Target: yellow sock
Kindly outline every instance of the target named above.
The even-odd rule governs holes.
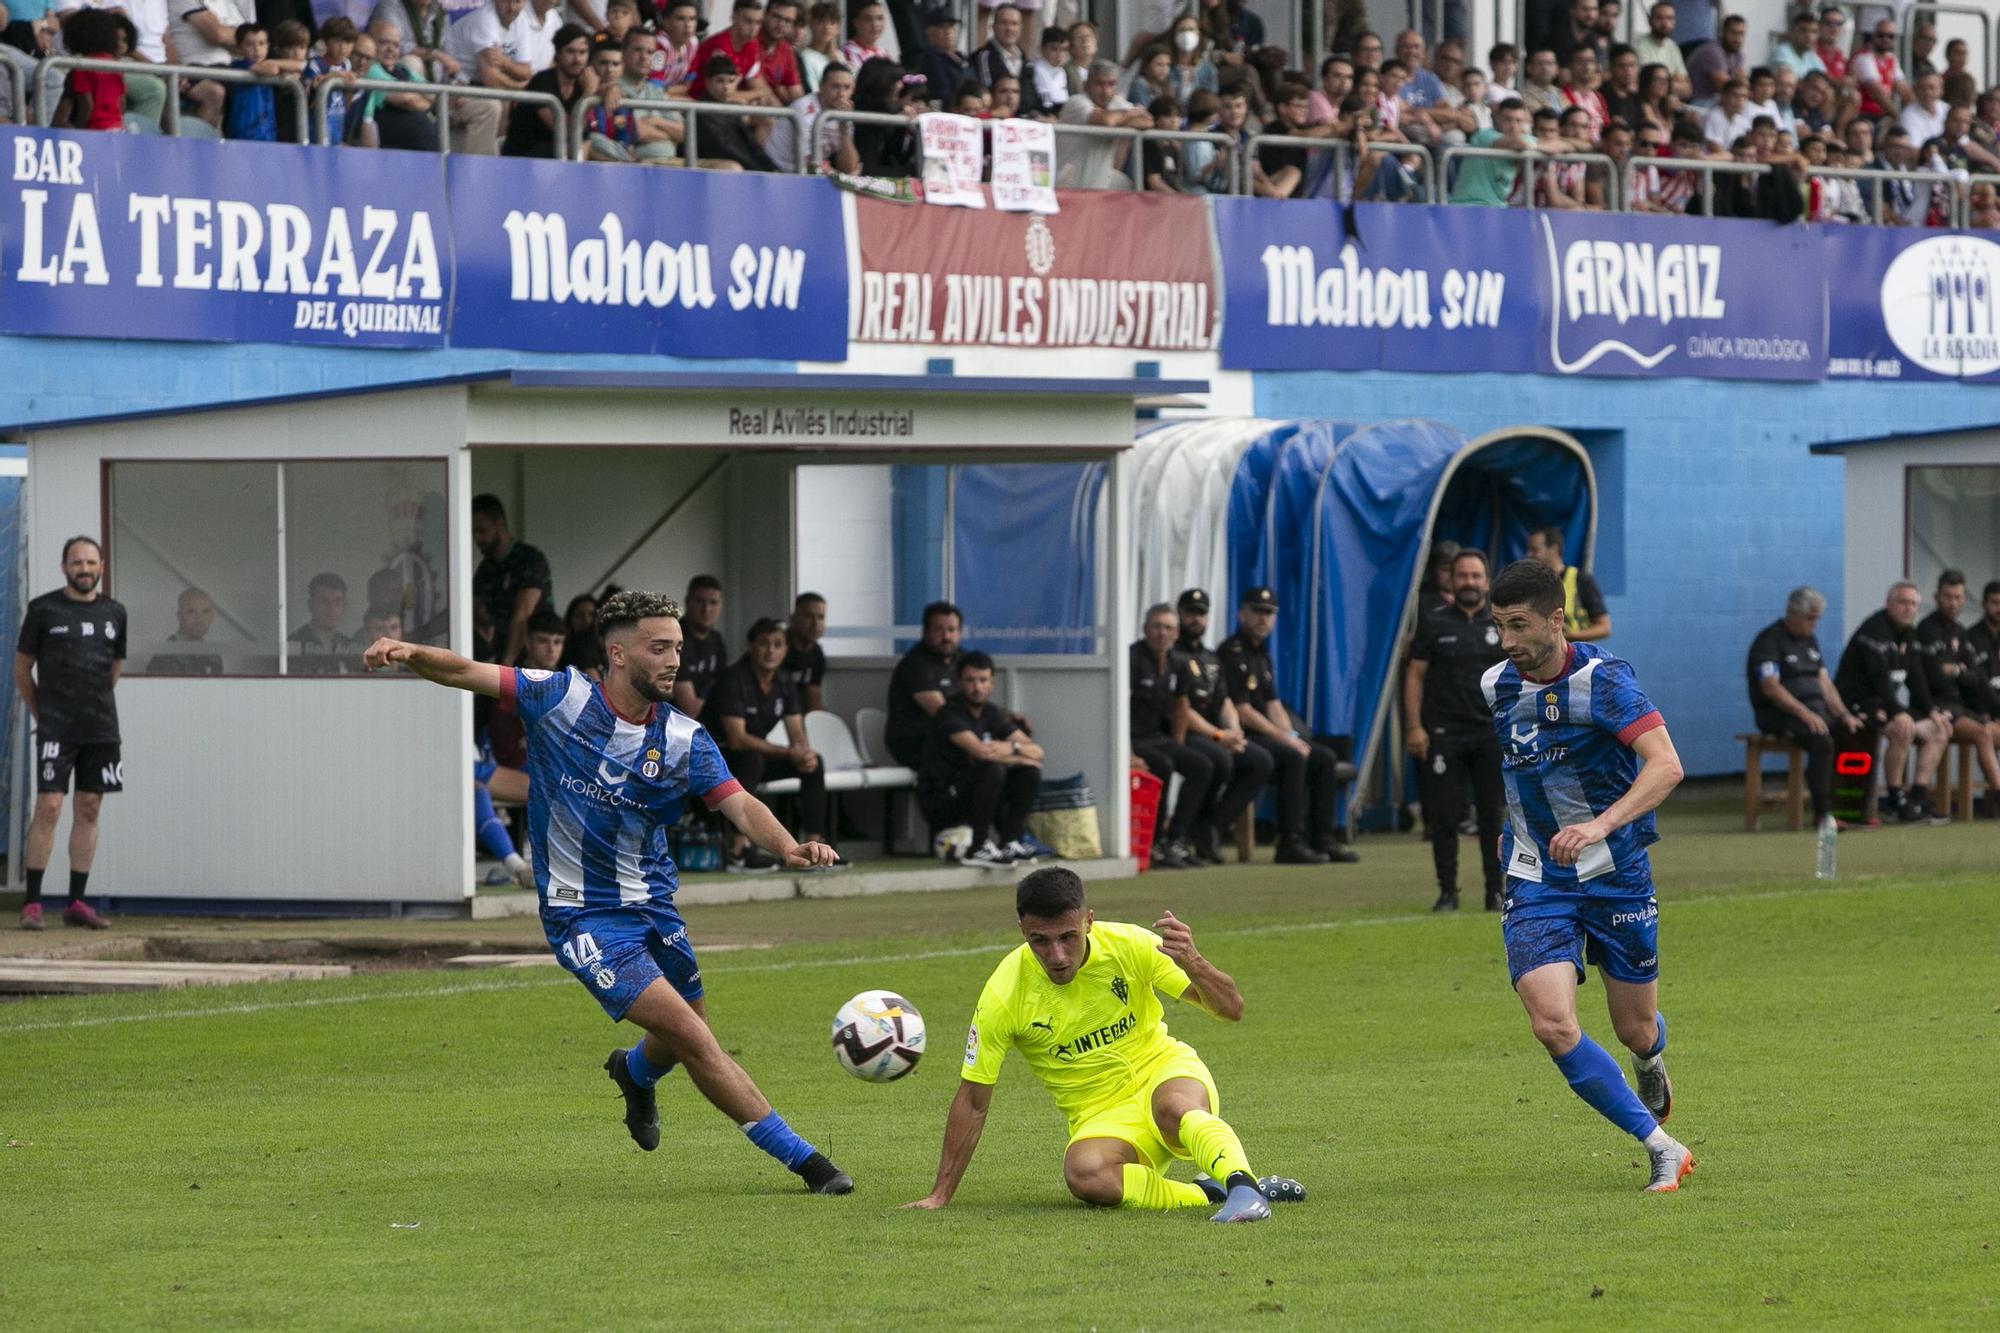
[[[1185,1113],[1179,1124],[1179,1136],[1186,1153],[1196,1166],[1219,1181],[1226,1182],[1233,1173],[1240,1172],[1253,1175],[1243,1147],[1236,1133],[1226,1122],[1207,1110],[1195,1109]]]
[[[1209,1198],[1197,1185],[1170,1180],[1142,1163],[1127,1163],[1122,1166],[1123,1194],[1120,1207],[1156,1211],[1207,1205]]]

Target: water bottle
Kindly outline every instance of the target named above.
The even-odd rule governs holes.
[[[1816,840],[1815,879],[1830,880],[1836,877],[1836,843],[1837,827],[1833,815],[1823,816],[1818,825]]]

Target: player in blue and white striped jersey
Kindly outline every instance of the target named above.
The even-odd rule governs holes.
[[[678,884],[667,838],[689,796],[698,797],[788,866],[801,869],[832,864],[833,850],[821,843],[796,843],[766,806],[734,780],[708,732],[669,703],[683,640],[678,603],[657,594],[622,592],[604,601],[596,618],[608,660],[601,685],[575,669],[540,671],[473,662],[442,649],[381,638],[363,656],[370,670],[401,663],[433,682],[495,697],[521,715],[527,742],[529,836],[545,934],[562,964],[590,990],[613,1021],[630,1019],[647,1033],[634,1047],[614,1051],[604,1067],[625,1098],[627,1129],[645,1151],[660,1142],[655,1086],[676,1064],[684,1064],[701,1093],[745,1130],[752,1142],[796,1173],[815,1193],[848,1194],[851,1179],[790,1128],[708,1029],[696,956],[672,900]]]
[[[1511,979],[1537,1036],[1575,1092],[1608,1120],[1641,1140],[1651,1156],[1649,1192],[1672,1192],[1695,1164],[1691,1153],[1660,1127],[1671,1111],[1671,1087],[1663,1064],[1667,1026],[1657,1010],[1658,916],[1646,847],[1658,839],[1652,812],[1680,781],[1683,772],[1663,719],[1638,686],[1629,665],[1593,644],[1570,644],[1565,634],[1563,581],[1538,560],[1510,564],[1493,582],[1488,596],[1507,660],[1487,670],[1480,684],[1500,744],[1509,815],[1499,850],[1507,877],[1501,922]],[[1598,967],[1618,1040],[1632,1051],[1639,1088],[1636,1096],[1613,1057],[1579,1028],[1575,1004],[1587,963]]]

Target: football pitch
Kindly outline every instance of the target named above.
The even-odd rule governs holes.
[[[554,971],[376,973],[349,980],[0,1005],[0,1326],[11,1328],[1039,1327],[1482,1326],[1989,1326],[2000,1317],[2000,1185],[1991,1099],[2000,1040],[2000,886],[1993,825],[1844,837],[1840,883],[1807,880],[1809,836],[1728,832],[1728,816],[1668,810],[1656,861],[1676,1132],[1701,1163],[1677,1196],[1642,1195],[1644,1153],[1578,1102],[1531,1038],[1508,986],[1495,917],[1430,915],[1426,853],[1414,838],[1365,840],[1363,866],[1333,870],[1255,867],[1090,886],[1099,916],[1148,923],[1170,906],[1245,993],[1247,1017],[1234,1027],[1170,1004],[1168,1021],[1207,1058],[1256,1168],[1302,1179],[1310,1198],[1257,1227],[1212,1227],[1201,1213],[1092,1212],[1061,1189],[1061,1120],[1016,1057],[1003,1074],[985,1136],[957,1200],[937,1215],[895,1209],[928,1191],[971,1002],[1013,934],[1010,890],[689,910],[696,943],[757,944],[703,960],[717,1032],[785,1115],[856,1177],[850,1198],[809,1197],[674,1075],[661,1087],[662,1148],[634,1148],[600,1063],[622,1036],[570,978]],[[870,986],[907,995],[930,1021],[928,1059],[902,1083],[867,1086],[838,1071],[826,1039],[835,1006]],[[1613,1047],[1595,978],[1582,994],[1585,1028]]]

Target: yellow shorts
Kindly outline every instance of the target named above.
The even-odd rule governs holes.
[[[1167,1050],[1141,1073],[1131,1090],[1115,1100],[1085,1111],[1071,1126],[1070,1145],[1084,1139],[1107,1138],[1121,1140],[1135,1147],[1144,1163],[1163,1173],[1177,1155],[1165,1142],[1151,1112],[1154,1089],[1167,1080],[1193,1078],[1206,1088],[1211,1112],[1220,1115],[1219,1093],[1212,1074],[1191,1046],[1170,1038]]]

